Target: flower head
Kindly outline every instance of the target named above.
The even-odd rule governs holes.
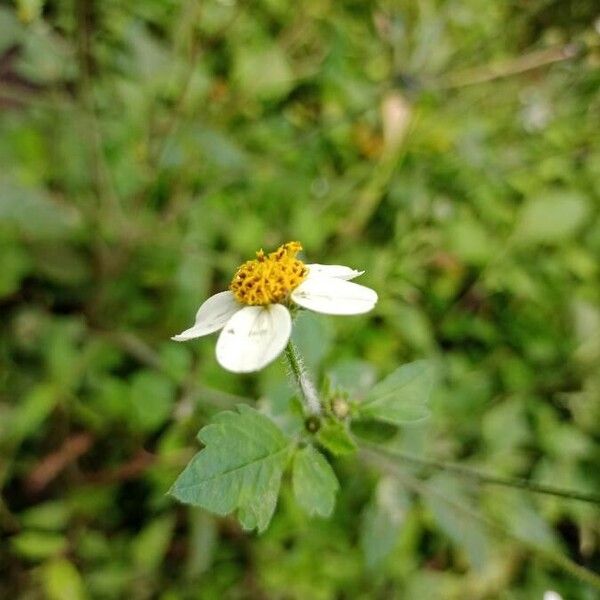
[[[298,242],[290,242],[279,247],[275,252],[265,255],[262,249],[256,253],[257,258],[246,262],[237,270],[230,285],[230,290],[238,302],[248,305],[266,305],[285,301],[292,291],[300,285],[306,278],[308,274],[308,270],[304,263],[296,258],[297,253],[303,248]]]
[[[374,307],[378,298],[374,290],[349,281],[363,273],[347,267],[338,265],[304,264],[296,255],[303,249],[299,242],[288,242],[267,255],[261,250],[256,253],[256,259],[245,262],[238,268],[227,291],[217,293],[206,300],[197,311],[194,326],[171,338],[177,341],[184,341],[206,335],[222,329],[217,342],[216,355],[218,362],[225,368],[234,372],[249,372],[259,370],[271,362],[283,351],[291,336],[292,322],[289,307],[294,304],[320,313],[336,315],[349,315],[366,313]]]

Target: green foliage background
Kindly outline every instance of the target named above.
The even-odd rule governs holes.
[[[255,376],[233,376],[216,365],[212,338],[177,345],[168,338],[189,325],[201,300],[226,287],[235,267],[259,248],[271,249],[288,240],[301,239],[309,261],[345,264],[367,271],[362,280],[381,294],[375,313],[355,318],[302,317],[295,332],[313,370],[359,389],[411,359],[437,357],[444,369],[428,421],[402,429],[396,445],[414,454],[462,462],[493,472],[597,492],[600,486],[600,240],[599,49],[597,5],[591,0],[508,2],[497,0],[342,1],[162,0],[20,0],[0,6],[0,528],[0,597],[68,599],[343,598],[541,598],[545,589],[559,590],[566,599],[595,599],[597,591],[528,550],[519,537],[599,571],[600,517],[595,506],[475,485],[455,476],[397,466],[423,478],[436,495],[422,493],[353,456],[333,461],[341,486],[332,519],[307,518],[294,504],[288,478],[272,524],[263,536],[244,534],[236,522],[176,504],[165,492],[198,447],[195,435],[215,412],[248,401],[284,419],[290,395],[282,362]],[[448,496],[499,524],[513,535],[509,538],[451,508]]]

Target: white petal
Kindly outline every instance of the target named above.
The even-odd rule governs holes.
[[[296,304],[316,312],[335,315],[348,315],[365,313],[371,310],[376,304],[378,297],[375,291],[367,287],[341,279],[325,277],[317,278],[308,278],[292,292],[291,298]]]
[[[345,280],[349,280],[362,275],[365,271],[358,271],[346,266],[338,265],[306,264],[309,270],[308,277],[326,277],[337,278]]]
[[[265,306],[247,306],[235,314],[227,323],[219,336],[216,348],[216,357],[221,366],[231,371],[240,373],[260,370],[275,359],[284,349],[290,337],[292,325],[291,317],[287,308],[280,304]]]
[[[232,316],[242,308],[242,305],[236,301],[231,291],[224,291],[216,294],[207,299],[200,307],[196,313],[195,324],[190,328],[171,338],[176,341],[185,341],[212,333],[222,328]]]

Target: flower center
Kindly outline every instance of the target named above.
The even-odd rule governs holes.
[[[292,241],[282,245],[275,251],[265,255],[262,249],[256,253],[257,258],[246,262],[239,267],[232,280],[229,288],[238,302],[248,305],[267,305],[284,301],[288,296],[307,276],[308,270],[304,263],[296,258],[297,253],[303,249],[299,242]]]

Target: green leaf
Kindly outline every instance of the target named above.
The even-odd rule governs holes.
[[[327,325],[327,321],[320,319],[313,313],[309,311],[303,311],[295,318],[292,339],[298,347],[300,352],[307,367],[311,371],[316,371],[331,348],[332,335],[330,330]]]
[[[294,77],[286,56],[277,45],[253,48],[250,52],[247,47],[241,48],[235,57],[233,79],[237,85],[245,94],[264,100],[276,100],[284,96],[290,89],[293,84]]]
[[[16,242],[12,243],[9,241],[0,240],[0,297],[7,296],[15,292],[19,287],[23,278],[26,276],[31,269],[31,261],[27,252]]]
[[[211,568],[217,551],[219,539],[218,531],[216,521],[213,516],[201,509],[191,508],[188,513],[189,525],[190,529],[188,539],[188,552],[186,564],[186,574],[189,579],[197,578]]]
[[[30,560],[39,560],[54,556],[64,551],[67,546],[67,539],[62,535],[52,532],[46,532],[30,530],[25,530],[12,538],[11,542],[14,552],[19,555]]]
[[[586,198],[579,193],[563,191],[558,192],[554,191],[538,197],[534,197],[528,200],[523,207],[515,231],[515,238],[518,243],[554,243],[563,241],[575,234],[585,221],[589,213],[589,206]]]
[[[351,421],[351,432],[356,436],[367,441],[380,444],[388,441],[395,437],[398,433],[398,426],[385,422],[372,419],[361,419]]]
[[[57,558],[44,565],[42,569],[42,580],[45,593],[45,597],[49,600],[83,600],[88,597],[84,587],[84,583],[81,576],[73,564],[64,558]]]
[[[135,424],[143,431],[151,431],[162,425],[168,418],[172,409],[175,392],[175,387],[172,381],[162,374],[149,370],[136,373],[133,377],[130,392],[130,400]]]
[[[465,551],[471,564],[476,569],[481,570],[485,568],[489,553],[489,544],[487,534],[481,523],[473,519],[471,515],[459,510],[459,506],[472,509],[473,503],[460,482],[456,478],[446,474],[437,474],[429,480],[428,485],[436,493],[427,496],[426,501],[438,525],[458,547]]]
[[[16,17],[15,12],[12,7],[6,6],[2,6],[0,9],[0,54],[3,54],[11,46],[20,42],[24,34],[24,28]]]
[[[7,431],[7,437],[14,443],[19,443],[28,436],[33,434],[39,430],[42,424],[52,411],[59,397],[58,391],[53,384],[40,383],[29,391],[25,397],[11,415],[10,426]]]
[[[509,531],[522,540],[529,543],[533,543],[553,551],[562,551],[560,541],[555,532],[535,508],[528,497],[518,490],[512,489],[495,489],[493,494],[490,494],[487,504],[489,509]]]
[[[294,494],[299,505],[311,516],[317,515],[323,517],[330,517],[335,504],[335,497],[339,488],[339,484],[335,474],[327,460],[312,446],[307,446],[297,452],[294,459],[292,479]]]
[[[22,512],[19,516],[21,524],[26,528],[32,528],[48,530],[63,530],[68,524],[71,512],[67,503],[63,500],[47,502],[35,506]]]
[[[264,531],[270,522],[276,506],[283,471],[290,457],[291,443],[271,420],[251,407],[239,405],[236,412],[228,411],[218,414],[212,423],[201,430],[198,437],[207,446],[196,455],[177,479],[170,491],[173,496],[182,502],[202,507],[219,515],[225,515],[237,510],[238,517],[244,529]]]
[[[339,456],[353,453],[358,448],[346,426],[341,421],[329,420],[324,423],[316,436],[319,443],[333,454]]]
[[[451,221],[448,228],[448,243],[450,250],[466,263],[481,266],[486,264],[497,251],[496,245],[490,231],[485,228],[477,220],[470,216],[464,216]]]
[[[393,550],[410,504],[409,497],[396,478],[387,477],[380,480],[373,498],[363,513],[360,534],[360,543],[365,559],[366,566],[371,569],[380,567]]]
[[[132,549],[132,555],[133,561],[140,572],[151,573],[160,567],[165,555],[172,537],[174,524],[174,514],[168,514],[152,520],[137,536],[133,542]]]
[[[35,188],[20,186],[6,180],[2,180],[0,196],[0,224],[7,227],[32,240],[62,240],[68,237],[80,227],[81,221],[80,214],[71,206],[55,202],[44,192]]]
[[[402,366],[372,388],[358,408],[359,416],[388,422],[394,424],[400,424],[425,418],[430,414],[426,405],[429,399],[434,384],[434,375],[431,361],[417,361]]]
[[[328,371],[332,389],[341,389],[353,395],[358,395],[366,393],[374,384],[376,380],[376,371],[374,366],[369,362],[356,359],[348,359],[336,364],[333,368]]]

